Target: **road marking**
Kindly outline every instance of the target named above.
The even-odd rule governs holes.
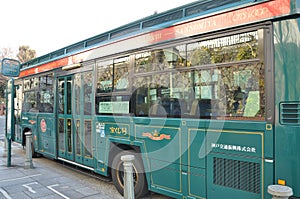
[[[22,186],[26,187],[28,190],[29,191],[32,193],[36,193],[36,191],[34,191],[32,187],[31,187],[27,185],[39,184],[37,182],[33,182],[28,184],[23,184]]]
[[[47,188],[54,192],[62,197],[66,199],[70,199],[70,198],[59,192],[52,187],[60,186],[58,185],[60,184],[53,184],[55,185],[51,185],[47,186]]]
[[[8,199],[12,199],[6,191],[1,188],[0,187],[0,191],[5,198]]]
[[[37,175],[26,176],[18,178],[10,179],[0,180],[0,182],[6,182],[18,180],[29,178],[39,176],[43,174],[35,174]]]

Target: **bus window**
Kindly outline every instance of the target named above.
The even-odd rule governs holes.
[[[97,93],[107,93],[112,92],[113,82],[113,61],[111,60],[107,61],[105,61],[97,62],[97,69],[98,76],[97,74],[98,79],[97,84]]]
[[[67,110],[66,109],[67,113],[65,114],[72,114],[72,107],[71,109],[72,105],[72,79],[71,77],[67,77],[67,93],[66,91],[67,99],[66,101],[67,107],[66,106]]]
[[[97,62],[97,67],[98,70],[97,75],[97,90],[95,102],[96,102],[96,113],[99,114],[111,115],[112,114],[129,114],[130,112],[129,104],[130,98],[130,94],[128,93],[129,89],[129,57],[120,58],[113,60]]]
[[[193,43],[187,45],[187,60],[189,66],[201,66],[210,64],[225,63],[237,61],[254,59],[258,57],[259,48],[258,41],[258,34],[257,30],[252,32],[244,33],[228,36],[210,40],[201,41]]]
[[[185,112],[186,109],[185,104],[185,100],[189,98],[188,93],[191,87],[190,75],[190,71],[178,71],[173,69],[185,66],[185,45],[178,46],[155,50],[136,54],[135,59],[135,69],[134,67],[135,77],[133,83],[133,93],[131,103],[134,115],[141,116],[168,117],[181,117],[181,114]],[[151,74],[144,75],[149,71]]]
[[[37,88],[38,86],[38,78],[36,77],[32,77],[34,78],[29,78],[24,80],[24,91],[33,90]]]
[[[37,112],[38,110],[37,111],[36,100],[36,92],[34,91],[26,91],[28,92],[24,92],[23,100],[24,99],[22,106],[22,111],[25,112]]]
[[[46,75],[39,77],[39,82],[38,97],[37,104],[38,102],[37,108],[38,106],[39,112],[52,113],[53,111],[54,98],[53,87],[53,75],[51,74],[47,74],[49,75]]]
[[[195,94],[195,99],[197,99],[201,117],[233,119],[238,118],[242,119],[243,117],[250,119],[260,120],[264,118],[265,113],[264,109],[265,105],[264,86],[264,65],[260,63],[259,59],[258,31],[244,33],[193,43],[187,45],[187,61],[189,66],[194,68],[193,78]],[[249,60],[249,62],[238,63],[242,60]],[[191,104],[187,106],[192,107]]]
[[[125,57],[123,58],[115,59],[114,62],[114,82],[113,80],[114,86],[114,91],[125,91],[128,89],[129,85],[129,81],[128,77],[129,73],[128,74],[129,61],[129,57]]]
[[[166,117],[179,117],[186,112],[186,102],[189,98],[191,89],[191,83],[188,78],[190,77],[190,72],[180,72],[178,71],[173,73],[160,73],[153,75],[145,77],[138,77],[134,79],[134,83],[135,91],[132,96],[132,105],[136,116],[143,116]]]
[[[74,77],[74,83],[73,98],[75,106],[74,105],[74,110],[76,115],[80,115],[80,109],[81,105],[80,102],[81,82],[81,74],[75,74]]]
[[[58,113],[60,114],[64,114],[64,104],[65,102],[64,97],[65,99],[64,95],[65,97],[64,86],[64,79],[60,79],[62,80],[59,80],[58,87]]]
[[[92,72],[86,72],[88,73],[83,73],[83,83],[84,101],[84,115],[91,115],[92,111],[92,90],[93,76]]]
[[[158,71],[162,71],[171,68],[176,68],[185,67],[186,65],[186,54],[185,45],[181,45],[177,46],[171,47],[168,48],[150,51],[140,53],[135,55],[135,61],[134,72],[136,73],[140,73]]]
[[[195,97],[199,102],[200,117],[218,118],[219,117],[250,117],[258,119],[263,118],[265,113],[264,110],[265,99],[264,92],[264,68],[262,64],[256,63],[251,64],[233,64],[229,66],[216,68],[217,69],[203,70],[198,70],[194,72],[194,77]]]
[[[170,91],[171,93],[170,84],[170,73],[169,72],[165,73],[159,73],[152,75],[144,77],[145,76],[135,78],[133,83],[135,91],[132,97],[134,99],[132,105],[134,109],[134,113],[139,116],[145,116],[149,114],[151,116],[167,116],[168,114],[162,106],[162,100],[166,105],[169,98],[170,100]]]
[[[153,75],[136,77],[133,83],[135,90],[132,96],[133,100],[132,101],[133,112],[138,116],[170,117],[179,117],[186,112],[186,101],[190,100],[190,95],[192,95],[191,80],[191,73],[188,71],[177,71],[173,72],[158,73]]]
[[[92,158],[92,150],[93,152],[92,145],[93,147],[92,142],[92,122],[90,121],[84,121],[84,147],[85,145],[84,150],[84,156],[90,158]]]
[[[48,74],[42,76],[29,78],[24,80],[23,86],[24,88],[24,98],[22,111],[27,112],[36,112],[53,113],[54,96],[53,89],[53,74]]]

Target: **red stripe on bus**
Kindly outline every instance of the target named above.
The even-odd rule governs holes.
[[[42,65],[27,69],[20,72],[20,76],[18,77],[23,77],[36,74],[47,71],[55,69],[63,66],[68,65],[68,57],[65,57],[65,58],[44,64],[42,64]]]
[[[207,32],[235,26],[249,23],[271,18],[278,16],[284,15],[290,13],[290,0],[277,0],[259,4],[254,6],[248,7],[225,13],[196,20],[196,21],[191,22],[171,27],[165,29],[152,32],[148,37],[148,41],[152,44],[172,39],[185,37]]]

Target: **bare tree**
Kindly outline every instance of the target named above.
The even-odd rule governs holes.
[[[17,57],[21,63],[23,63],[31,60],[35,58],[36,58],[36,51],[32,49],[29,48],[31,47],[24,45],[22,46],[20,46],[19,49],[19,54],[18,52]]]
[[[15,56],[13,50],[11,48],[7,47],[8,48],[4,48],[0,49],[0,66],[0,70],[2,69],[2,65],[1,64],[2,64],[1,60],[4,58],[14,58]],[[1,74],[0,75],[0,98],[3,97],[5,86],[6,88],[6,81],[8,79]]]
[[[0,51],[0,59],[2,60],[4,58],[11,58],[15,57],[14,54],[13,50],[12,49],[8,47],[9,48],[2,48]]]

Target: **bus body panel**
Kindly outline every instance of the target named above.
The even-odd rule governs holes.
[[[105,123],[100,119],[102,118],[95,118],[94,126],[95,126],[94,130],[95,140],[95,165],[95,172],[107,176],[108,174],[108,163],[109,145],[110,142],[109,142],[107,134],[107,132],[109,131],[105,130]]]
[[[25,137],[24,133],[28,131],[32,131],[33,145],[33,150],[36,152],[52,158],[56,158],[57,157],[56,153],[56,129],[54,121],[55,120],[53,114],[27,113],[22,113],[22,123],[21,127],[22,131],[23,139],[19,141],[20,143],[25,144]]]
[[[131,127],[131,121],[129,117],[123,117],[103,116],[96,116],[95,119],[95,131],[94,135],[96,136],[95,143],[95,153],[94,155],[96,171],[97,172],[106,176],[110,175],[108,172],[109,162],[110,148],[112,145],[112,143],[117,143],[121,144],[130,145]],[[124,142],[121,141],[126,141]]]
[[[37,126],[37,114],[35,113],[28,113],[22,112],[21,117],[21,121],[22,137],[23,137],[21,141],[23,146],[26,144],[26,138],[24,133],[28,131],[30,131],[32,132],[32,136],[34,144],[34,148],[37,149],[38,149],[37,134],[37,130],[36,132]]]
[[[207,157],[207,176],[208,198],[218,198],[222,197],[227,198],[231,197],[236,198],[271,198],[265,191],[267,186],[268,185],[273,182],[273,172],[272,165],[266,166],[266,162],[265,151],[271,141],[267,134],[273,134],[273,131],[266,131],[266,122],[246,122],[237,124],[237,121],[225,121],[223,125],[221,121],[211,121],[207,133],[207,150],[210,151]],[[253,129],[250,132],[249,129]]]
[[[284,20],[274,23],[274,36],[275,58],[275,88],[276,110],[278,110],[276,113],[275,140],[275,145],[274,149],[276,154],[275,159],[275,184],[279,180],[285,180],[287,186],[289,186],[293,188],[294,195],[300,196],[300,147],[299,143],[300,135],[300,124],[299,119],[300,109],[300,97],[299,93],[300,87],[300,72],[299,68],[300,58],[300,32],[299,34],[300,26],[300,18]]]
[[[245,122],[242,124],[235,121],[212,121],[204,120],[200,121],[188,119],[143,118],[133,118],[135,128],[130,133],[137,140],[142,142],[141,151],[143,158],[146,172],[148,176],[152,191],[169,195],[173,197],[180,198],[182,193],[191,197],[210,198],[220,197],[220,193],[226,192],[228,196],[237,197],[241,195],[245,198],[271,198],[265,191],[268,184],[273,183],[273,165],[265,162],[265,149],[273,147],[267,145],[271,142],[266,134],[272,134],[272,131],[266,129],[266,122]],[[121,140],[120,135],[122,131],[122,129],[112,130],[114,135],[116,130],[119,134],[113,142],[125,143]],[[119,117],[113,117],[114,121],[119,121]],[[253,126],[255,126],[255,131],[249,131]],[[124,124],[117,122],[119,127]],[[171,182],[170,179],[178,179]],[[254,181],[249,185],[247,182]],[[273,158],[271,154],[268,158]],[[222,128],[218,129],[221,124]],[[111,129],[116,127],[108,127]]]
[[[52,158],[56,158],[56,134],[55,119],[53,115],[54,114],[39,114],[37,118],[37,128],[36,126],[37,132],[37,137],[38,145],[39,147],[37,152]]]

